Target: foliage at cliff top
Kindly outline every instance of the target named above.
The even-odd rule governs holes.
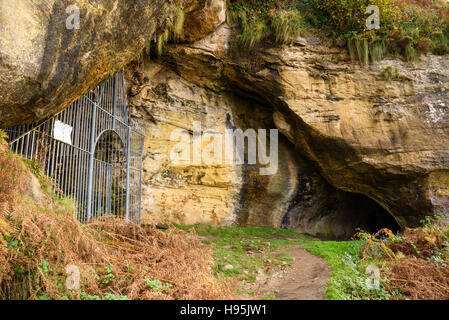
[[[430,52],[441,55],[449,53],[449,5],[447,1],[441,0],[360,0],[356,1],[338,0],[228,0],[228,24],[237,25],[242,29],[239,41],[241,46],[248,49],[253,49],[265,40],[270,40],[278,44],[287,44],[292,42],[299,36],[314,34],[320,34],[323,38],[332,39],[335,44],[346,40],[351,57],[365,63],[382,59],[387,54],[398,54],[403,56],[408,60],[412,60],[422,53]],[[369,30],[366,25],[367,18],[371,15],[366,13],[368,5],[376,5],[380,12],[380,28]]]

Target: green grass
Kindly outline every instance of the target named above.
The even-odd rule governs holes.
[[[216,263],[215,272],[226,277],[234,277],[241,281],[254,282],[259,271],[275,266],[288,266],[293,262],[289,255],[288,249],[280,250],[291,245],[299,245],[309,252],[326,260],[331,270],[330,279],[326,290],[324,294],[326,299],[337,300],[389,299],[390,295],[386,292],[381,283],[381,288],[377,290],[367,289],[365,282],[365,269],[368,264],[377,264],[379,261],[360,261],[359,252],[363,241],[321,241],[294,231],[272,228],[248,227],[215,227],[207,225],[197,225],[193,226],[176,226],[190,233],[194,229],[199,236],[208,237],[205,242],[214,244],[213,255]],[[225,265],[232,265],[234,269],[224,270]],[[245,292],[251,296],[255,293]],[[239,292],[245,291],[241,287]],[[271,299],[275,297],[265,297]]]
[[[371,264],[377,265],[379,261],[372,260],[364,261],[360,261],[359,252],[364,241],[308,241],[300,245],[307,251],[326,260],[331,270],[330,278],[327,289],[324,293],[326,299],[333,300],[375,300],[377,299],[386,300],[390,298],[389,293],[384,289],[382,281],[379,289],[371,289],[367,288],[365,281],[367,277],[365,273],[366,267]]]
[[[370,62],[374,62],[382,60],[385,55],[387,51],[385,41],[378,40],[371,43],[366,39],[357,39],[348,39],[347,42],[348,51],[351,58],[353,60],[359,61],[363,64],[367,64]]]
[[[283,265],[285,266],[290,265],[293,261],[287,252],[280,252],[277,249],[291,245],[298,245],[311,238],[293,231],[273,228],[249,227],[214,227],[207,225],[197,225],[193,226],[176,226],[186,231],[191,231],[193,228],[199,236],[210,237],[210,239],[204,242],[214,244],[213,250],[213,254],[216,264],[214,271],[226,277],[238,277],[241,281],[254,282],[259,270],[265,268]],[[226,270],[223,268],[227,265],[233,265],[232,269]]]
[[[294,39],[301,35],[302,32],[303,20],[299,11],[295,10],[290,11],[286,10],[280,10],[271,16],[271,28],[272,28],[276,43],[281,44],[286,44],[290,42]]]

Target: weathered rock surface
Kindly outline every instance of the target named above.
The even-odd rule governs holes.
[[[165,221],[190,224],[197,223],[221,223],[232,219],[239,191],[239,167],[223,165],[208,165],[174,164],[170,159],[170,152],[179,141],[171,141],[172,131],[178,129],[192,130],[194,121],[201,122],[202,127],[224,132],[227,120],[231,124],[232,119],[226,120],[231,111],[230,105],[232,101],[226,96],[212,93],[197,86],[189,84],[173,72],[156,63],[147,63],[145,67],[129,70],[127,76],[129,89],[128,104],[132,111],[133,117],[146,133],[146,143],[143,164],[144,168],[142,206],[144,214],[152,214],[148,218]]]
[[[280,48],[264,48],[248,53],[236,49],[236,36],[225,23],[225,0],[192,0],[182,2],[186,13],[184,37],[180,41],[194,43],[167,47],[162,61],[149,63],[144,68],[128,70],[129,100],[134,116],[147,133],[144,182],[143,207],[146,212],[165,221],[184,223],[203,223],[282,226],[313,234],[332,237],[350,236],[355,227],[392,225],[386,210],[402,226],[416,226],[425,215],[449,216],[449,62],[448,56],[422,56],[418,62],[406,63],[397,59],[386,60],[369,66],[362,66],[352,63],[344,49],[324,47],[317,39],[301,39],[291,46]],[[0,1],[0,128],[39,120],[64,108],[88,89],[135,58],[147,42],[166,29],[166,22],[182,1],[52,0],[40,1]],[[193,121],[201,121],[203,131],[214,130],[221,133],[230,128],[277,128],[283,135],[279,141],[279,170],[272,177],[258,174],[259,165],[211,165],[173,164],[168,157],[177,142],[170,138],[172,130],[182,128],[191,132]],[[66,29],[67,7],[74,4],[80,8],[80,29]],[[386,80],[384,70],[395,67],[399,72],[399,78]]]
[[[11,1],[3,0],[0,3],[0,128],[35,121],[62,110],[89,88],[119,69],[136,57],[148,41],[153,38],[157,28],[163,27],[165,19],[169,16],[179,1],[155,0],[132,1],[112,0],[50,0],[40,1],[18,0]],[[75,12],[66,10],[71,4],[79,8],[80,18],[79,29],[68,29],[66,24],[67,20],[70,27],[75,25],[71,15]],[[196,0],[191,0],[187,5],[194,9],[196,5]]]
[[[328,184],[313,167],[300,157],[291,143],[281,136],[279,142],[279,160],[277,172],[273,175],[260,175],[259,165],[225,163],[224,158],[222,164],[193,164],[193,159],[188,163],[175,164],[170,159],[170,153],[178,142],[171,138],[172,131],[183,128],[192,134],[194,121],[201,122],[202,133],[214,130],[221,133],[230,128],[253,129],[266,129],[275,128],[272,115],[273,108],[247,98],[243,98],[232,92],[217,92],[182,79],[169,68],[153,61],[139,67],[135,65],[128,69],[128,103],[134,118],[145,131],[147,136],[144,160],[143,194],[142,198],[143,220],[161,223],[171,222],[185,224],[208,223],[216,224],[284,227],[315,235],[331,238],[344,238],[352,235],[357,227],[369,229],[383,226],[385,222],[391,225],[390,216],[374,202],[362,196],[339,191]],[[204,149],[211,141],[205,140],[202,144]]]
[[[418,62],[406,63],[396,59],[383,61],[369,66],[360,66],[350,62],[346,52],[337,48],[330,48],[310,43],[305,46],[291,46],[280,49],[272,48],[263,49],[246,56],[235,53],[229,40],[234,38],[230,29],[224,25],[205,39],[192,45],[174,47],[169,50],[167,59],[185,79],[212,90],[230,90],[246,94],[273,107],[273,118],[277,128],[296,146],[299,152],[315,165],[326,180],[339,189],[368,196],[392,214],[402,226],[415,226],[426,215],[438,215],[449,216],[449,130],[449,60],[447,56],[423,56]],[[398,79],[387,80],[381,74],[386,67],[398,68],[400,75]]]
[[[189,7],[185,9],[186,14],[183,31],[183,35],[180,39],[187,42],[194,42],[202,39],[216,30],[226,19],[226,0],[200,0],[199,3],[195,3],[195,7]]]

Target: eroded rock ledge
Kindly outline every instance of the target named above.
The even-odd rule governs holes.
[[[204,0],[150,0],[134,1],[112,0],[49,0],[42,1],[14,0],[15,1],[0,1],[0,128],[27,123],[34,122],[65,108],[90,88],[120,69],[137,57],[148,42],[154,39],[158,32],[164,31],[166,19],[171,16],[176,8],[183,6],[192,14],[204,11],[206,4]],[[67,27],[67,20],[70,27],[74,26],[71,16],[74,12],[66,9],[75,5],[79,10],[79,29]],[[207,29],[196,31],[195,37],[203,37],[211,31]]]
[[[133,117],[145,131],[147,136],[143,166],[144,170],[142,206],[144,221],[186,224],[207,223],[216,224],[284,227],[327,238],[345,238],[351,236],[358,227],[375,232],[382,227],[398,228],[392,217],[373,201],[363,196],[337,190],[324,180],[315,168],[296,151],[294,145],[284,137],[279,138],[279,161],[277,174],[266,176],[259,174],[259,165],[213,164],[175,164],[170,159],[170,153],[178,142],[171,139],[171,133],[180,128],[192,133],[194,121],[201,122],[203,132],[213,130],[222,134],[229,128],[275,129],[272,106],[254,100],[250,97],[243,97],[231,91],[215,91],[183,79],[168,66],[155,62],[147,62],[138,66],[134,64],[128,67],[128,103],[132,110]]]
[[[401,226],[416,226],[422,218],[428,215],[449,216],[449,130],[449,60],[447,56],[425,56],[413,63],[407,63],[397,59],[387,60],[368,66],[362,66],[352,63],[344,50],[322,46],[314,39],[305,44],[280,48],[265,48],[246,56],[236,52],[231,39],[235,39],[230,28],[223,24],[215,33],[192,45],[171,47],[164,58],[183,78],[202,87],[215,91],[220,90],[238,92],[272,107],[274,124],[296,147],[299,153],[314,165],[331,185],[341,190],[364,195],[374,200],[392,215]],[[391,66],[399,71],[398,79],[386,79],[381,72]]]

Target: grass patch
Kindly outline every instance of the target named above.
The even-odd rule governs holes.
[[[275,12],[272,11],[271,15],[271,25],[276,43],[280,44],[284,44],[289,43],[294,39],[301,35],[302,29],[302,17],[299,11],[295,10],[282,10]]]
[[[299,245],[309,252],[326,260],[331,270],[330,279],[326,290],[324,294],[326,299],[335,300],[381,300],[390,299],[391,295],[385,288],[385,280],[381,280],[380,289],[369,289],[366,285],[367,276],[365,272],[367,266],[374,264],[382,268],[383,261],[379,259],[362,259],[359,253],[366,240],[342,241],[321,241],[294,231],[272,228],[236,227],[214,227],[207,225],[197,225],[193,226],[176,226],[184,231],[193,232],[202,237],[204,242],[214,244],[213,255],[215,262],[214,272],[218,275],[232,278],[238,281],[254,282],[259,271],[276,266],[287,266],[293,263],[288,250],[278,250],[293,245]],[[232,269],[226,269],[226,265],[233,265]],[[250,296],[255,295],[251,291],[246,293]],[[245,292],[241,286],[239,293]],[[273,299],[275,296],[270,296],[266,299]]]
[[[5,131],[4,131],[0,129],[0,145],[2,145],[6,146],[7,144],[7,140],[8,136]]]
[[[395,80],[399,79],[400,75],[400,73],[398,69],[396,67],[392,66],[386,66],[381,72],[380,74],[386,81]]]
[[[251,50],[258,46],[265,40],[270,40],[279,45],[291,43],[296,37],[302,34],[305,26],[303,18],[299,9],[294,2],[267,0],[269,1],[236,1],[228,2],[227,19],[227,23],[232,26],[238,26],[241,30],[241,34],[239,38],[239,43],[241,47],[247,50]]]
[[[182,8],[176,6],[172,11],[170,15],[165,21],[162,27],[161,31],[155,38],[155,40],[151,40],[146,43],[145,46],[141,52],[135,59],[140,63],[145,63],[145,61],[150,61],[153,56],[159,57],[163,54],[163,50],[166,45],[169,41],[178,42],[182,37],[184,30],[185,14]]]
[[[309,241],[302,244],[303,248],[313,254],[325,259],[328,263],[331,270],[331,277],[329,281],[328,286],[324,294],[326,299],[335,300],[373,300],[377,299],[381,300],[390,299],[390,294],[384,288],[382,282],[380,289],[368,289],[365,282],[367,278],[365,273],[366,267],[370,264],[377,264],[379,261],[372,260],[361,262],[359,252],[364,242],[362,241],[343,241],[339,242],[331,241]]]
[[[311,238],[293,231],[273,228],[255,227],[215,227],[208,225],[196,225],[194,226],[178,226],[176,227],[189,232],[194,232],[200,236],[205,238],[204,242],[213,244],[213,255],[215,262],[214,270],[217,275],[222,275],[226,277],[234,277],[241,281],[254,282],[259,271],[265,268],[269,268],[277,266],[289,266],[293,261],[287,252],[280,252],[277,250],[290,245],[298,245]],[[226,266],[232,266],[229,270]]]

